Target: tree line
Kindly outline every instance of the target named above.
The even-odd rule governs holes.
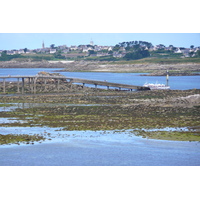
[[[126,56],[125,54],[124,59],[129,60],[141,59],[142,58],[149,57],[150,55],[149,51],[147,50],[153,46],[151,43],[144,41],[130,41],[128,42],[124,42],[118,43],[118,44],[114,46],[113,51],[120,51],[121,48],[124,48],[126,51]]]

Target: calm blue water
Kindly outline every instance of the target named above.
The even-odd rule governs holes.
[[[166,83],[166,77],[164,76],[141,76],[140,77],[141,73],[115,73],[85,72],[63,72],[62,74],[69,77],[74,77],[87,79],[91,79],[104,81],[105,80],[109,82],[119,83],[142,86],[145,82],[152,83],[157,83],[155,82],[167,84]],[[193,88],[200,89],[200,76],[170,76],[169,79],[169,84],[171,88],[171,89],[176,90],[176,89],[180,90],[195,89]]]
[[[55,139],[41,143],[36,143],[33,145],[8,145],[0,146],[0,165],[3,166],[200,166],[200,142],[188,142],[166,141],[145,139],[134,135],[128,131],[121,132],[117,131],[59,131],[54,128],[41,127],[23,128],[14,127],[10,128],[2,127],[2,132],[6,134],[10,132],[17,132],[22,134],[27,133],[38,133],[43,134],[44,132],[51,133],[51,138],[56,135]]]
[[[166,77],[162,76],[139,76],[142,74],[138,73],[108,73],[102,72],[104,73],[98,72],[58,72],[68,77],[73,77],[85,79],[97,80],[118,83],[143,86],[142,85],[146,82],[153,83],[159,82],[157,83],[162,83],[166,84]],[[172,89],[176,89],[183,90],[192,89],[197,88],[195,89],[200,89],[200,76],[170,76],[169,79],[169,84],[171,88]],[[8,69],[0,68],[0,76],[15,75],[34,75],[41,71],[51,72],[51,73],[56,71],[54,70],[60,70],[58,69],[36,68],[30,69],[31,68],[19,69],[13,68]],[[94,87],[93,85],[89,85],[87,86]]]
[[[4,68],[0,68],[0,76],[16,75],[35,75],[39,72],[44,71],[52,73],[53,72],[56,70],[59,70],[60,68],[53,69],[49,68],[8,68],[10,69]]]

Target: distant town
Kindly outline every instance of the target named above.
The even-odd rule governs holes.
[[[95,45],[92,40],[88,45],[73,45],[69,47],[65,45],[56,46],[55,44],[52,44],[48,47],[45,46],[44,40],[41,44],[41,48],[33,49],[26,49],[28,48],[20,49],[4,50],[0,50],[0,61],[9,60],[13,58],[17,58],[21,55],[34,55],[38,54],[45,55],[53,55],[55,59],[63,59],[68,60],[85,59],[89,60],[102,58],[105,60],[116,60],[123,59],[130,60],[139,59],[152,56],[153,57],[158,55],[168,57],[166,56],[171,56],[175,57],[179,56],[179,58],[192,57],[200,57],[200,47],[196,47],[193,45],[190,46],[190,48],[176,47],[170,44],[167,48],[165,45],[161,44],[153,46],[151,43],[142,41],[136,41],[124,42],[117,44],[114,46],[105,46]],[[46,57],[45,59],[50,59],[50,57]],[[10,55],[10,59],[9,58]]]

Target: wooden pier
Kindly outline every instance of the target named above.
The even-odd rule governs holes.
[[[84,79],[76,78],[72,78],[64,76],[55,76],[35,75],[23,75],[25,76],[20,75],[16,75],[12,76],[8,75],[9,76],[0,76],[0,81],[2,78],[3,86],[3,93],[6,93],[6,80],[13,79],[13,78],[17,79],[17,93],[20,93],[20,84],[21,86],[21,93],[24,94],[24,92],[25,84],[29,84],[29,85],[31,89],[31,93],[34,93],[34,95],[37,91],[36,85],[36,81],[39,79],[45,79],[45,80],[44,84],[46,85],[47,84],[46,79],[51,79],[56,80],[56,82],[58,90],[59,90],[60,80],[64,80],[72,84],[73,83],[81,83],[83,87],[87,84],[91,85],[95,85],[95,87],[96,89],[98,85],[101,86],[106,86],[108,90],[110,87],[114,88],[118,88],[119,90],[123,89],[136,90],[150,90],[150,88],[142,86],[129,85],[127,84],[113,83],[105,81],[101,81]],[[27,83],[26,81],[25,83],[25,79],[28,79]],[[20,83],[21,81],[21,85]]]

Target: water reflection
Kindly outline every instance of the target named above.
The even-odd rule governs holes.
[[[15,127],[9,128],[4,128],[2,129],[4,133],[17,132],[22,134],[26,133],[33,134],[37,133],[45,135],[53,140],[46,140],[45,142],[26,145],[25,144],[19,145],[4,145],[0,147],[1,154],[0,155],[0,165],[4,166],[8,165],[13,166],[72,166],[184,166],[189,166],[200,165],[200,143],[196,142],[185,142],[154,140],[145,139],[140,137],[137,137],[129,131],[63,131],[59,129],[46,127],[20,128]]]

